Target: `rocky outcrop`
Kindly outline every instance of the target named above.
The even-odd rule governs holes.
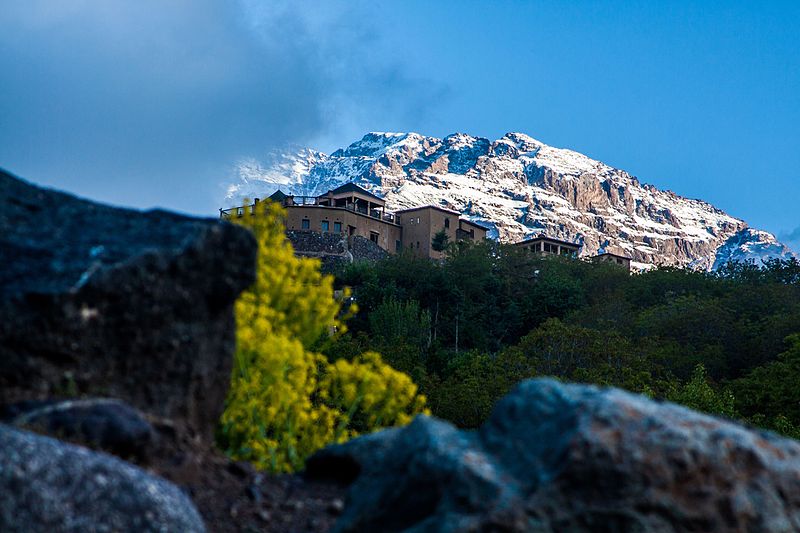
[[[229,382],[234,345],[233,301],[254,280],[256,242],[247,230],[214,220],[202,220],[159,211],[141,212],[109,207],[34,186],[0,171],[0,421],[109,452],[142,465],[168,482],[111,457],[0,424],[0,531],[202,531],[198,510],[211,531],[326,531],[341,508],[342,488],[324,483],[309,483],[292,475],[275,479],[238,466],[213,447],[212,432],[223,406]],[[191,496],[197,511],[182,491]]]
[[[387,430],[323,450],[308,460],[307,475],[311,478],[333,478],[352,483],[337,531],[632,531],[710,531],[787,532],[800,530],[800,443],[765,432],[754,431],[668,403],[659,403],[615,389],[563,384],[547,379],[525,381],[499,403],[488,421],[476,432],[461,431],[442,421],[421,416],[405,428]]]
[[[150,415],[171,420],[181,431],[211,442],[213,428],[222,410],[230,376],[234,340],[233,301],[254,280],[255,241],[247,230],[214,220],[202,220],[157,210],[145,212],[109,207],[50,190],[39,188],[0,171],[0,404],[81,395],[117,398]]]
[[[176,487],[133,466],[115,458],[30,433],[0,425],[0,530],[8,532],[94,532],[109,531],[152,532],[177,531],[190,533],[206,531],[201,519],[190,499]]]

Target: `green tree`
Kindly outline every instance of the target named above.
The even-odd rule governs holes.
[[[734,418],[739,417],[735,408],[733,394],[728,389],[717,390],[711,385],[705,368],[702,364],[698,364],[695,369],[690,380],[681,386],[674,389],[667,395],[669,400],[702,412]]]
[[[434,414],[465,428],[475,428],[484,422],[489,415],[495,403],[521,381],[535,375],[530,363],[518,353],[509,351],[495,356],[483,353],[473,352],[462,353],[451,362],[449,375],[443,381],[435,377],[428,383],[424,383],[423,387],[430,392],[429,404]]]
[[[401,302],[391,296],[379,305],[369,316],[370,326],[373,338],[380,339],[386,344],[399,343],[407,343],[423,348],[429,347],[431,342],[431,316],[429,311],[421,309],[419,303],[415,300],[410,300],[406,302]]]
[[[787,338],[788,349],[779,355],[777,360],[756,368],[744,377],[733,381],[731,384],[737,399],[737,404],[744,415],[752,417],[760,414],[768,419],[780,415],[784,416],[791,425],[800,425],[800,333]]]
[[[371,336],[374,346],[380,350],[387,362],[397,369],[416,375],[424,371],[425,361],[425,354],[430,347],[432,341],[431,316],[429,311],[421,309],[419,304],[415,299],[403,303],[391,297],[379,305],[369,316]]]
[[[654,380],[653,373],[657,370],[628,340],[613,330],[599,331],[565,323],[558,319],[551,318],[524,337],[517,346],[509,350],[517,351],[531,362],[532,367],[537,375],[553,376],[558,378],[624,388],[631,391],[651,393],[661,388]]]
[[[435,234],[434,235],[431,242],[431,246],[433,250],[441,252],[447,249],[450,241],[447,232],[443,229]]]

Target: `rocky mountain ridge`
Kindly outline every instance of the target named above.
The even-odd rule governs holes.
[[[795,254],[768,232],[751,229],[744,221],[731,216],[704,201],[686,198],[641,182],[635,176],[570,150],[552,147],[522,133],[508,133],[496,141],[457,132],[442,139],[411,133],[367,133],[362,139],[329,155],[306,149],[289,152],[272,152],[263,164],[251,159],[238,165],[239,182],[229,187],[226,204],[236,203],[246,197],[264,197],[279,189],[296,195],[318,195],[349,180],[387,199],[387,208],[396,210],[430,203],[461,212],[466,217],[490,228],[490,236],[510,243],[541,234],[583,244],[582,255],[593,255],[602,250],[629,255],[640,268],[656,265],[670,265],[711,270],[728,261],[754,261],[758,263],[771,258],[789,258]]]

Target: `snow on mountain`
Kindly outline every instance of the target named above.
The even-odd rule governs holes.
[[[752,262],[762,267],[765,260],[775,258],[787,258],[795,256],[788,247],[777,241],[773,235],[764,231],[748,228],[733,235],[721,246],[717,250],[713,268],[716,269],[731,261]]]
[[[387,208],[396,210],[430,203],[458,211],[472,220],[490,228],[490,236],[509,243],[542,234],[583,244],[582,255],[594,255],[600,248],[631,256],[636,264],[673,265],[710,270],[729,260],[753,260],[759,262],[772,257],[791,258],[792,252],[768,233],[750,229],[747,224],[700,200],[689,199],[639,182],[637,178],[574,151],[552,147],[521,133],[509,133],[494,141],[457,132],[442,139],[411,133],[373,132],[347,147],[328,155],[306,149],[294,153],[272,152],[262,164],[250,159],[238,165],[240,183],[231,186],[226,201],[230,204],[245,197],[264,197],[280,188],[286,193],[315,196],[350,180],[387,200]]]
[[[326,154],[313,150],[296,146],[290,146],[285,149],[277,149],[269,152],[262,162],[252,158],[244,159],[237,164],[236,171],[239,181],[228,186],[225,199],[227,204],[233,201],[241,201],[245,199],[263,198],[270,195],[280,188],[285,191],[290,190],[296,194],[305,194],[304,185],[307,176],[316,165],[323,162],[329,158]]]

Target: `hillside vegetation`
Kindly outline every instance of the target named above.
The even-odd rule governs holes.
[[[616,386],[653,397],[672,400],[703,411],[740,419],[798,438],[800,431],[800,268],[797,260],[775,260],[762,269],[749,264],[732,264],[715,273],[666,268],[635,275],[612,265],[538,256],[511,246],[488,241],[478,244],[449,245],[447,258],[439,263],[400,254],[376,263],[349,264],[336,273],[338,286],[351,287],[360,312],[349,321],[349,331],[323,348],[329,359],[351,359],[368,350],[380,351],[388,364],[412,376],[427,398],[432,413],[464,427],[476,427],[487,417],[494,403],[520,380],[535,376],[554,376],[560,379]]]

